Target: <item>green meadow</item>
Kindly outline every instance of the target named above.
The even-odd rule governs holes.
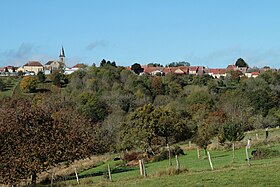
[[[111,161],[96,163],[95,167],[79,171],[78,175],[80,179],[78,185],[76,180],[75,175],[69,176],[68,180],[57,182],[52,185],[54,186],[136,186],[182,186],[241,186],[280,186],[279,176],[280,178],[280,154],[260,159],[251,159],[250,166],[246,160],[245,147],[247,138],[252,136],[252,146],[249,150],[250,158],[252,150],[259,148],[264,148],[270,150],[280,151],[280,145],[278,140],[280,133],[280,129],[269,129],[269,135],[268,142],[265,141],[265,130],[260,130],[247,133],[245,139],[238,144],[238,148],[235,153],[235,158],[233,162],[232,151],[230,147],[226,149],[213,149],[209,151],[212,159],[214,170],[212,171],[207,157],[201,149],[201,159],[197,159],[197,150],[187,144],[181,144],[185,151],[185,155],[179,156],[180,171],[176,171],[176,160],[172,157],[172,166],[169,166],[169,161],[151,162],[145,164],[147,177],[140,176],[138,165],[132,166],[126,166],[121,160],[117,161],[109,160]],[[110,165],[112,176],[112,183],[102,174],[107,172],[108,165]],[[254,136],[257,132],[259,140]]]

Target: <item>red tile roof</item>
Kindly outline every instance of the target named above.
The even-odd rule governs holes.
[[[253,72],[250,74],[255,75],[260,75],[260,73],[258,72]]]
[[[146,66],[142,66],[142,68],[143,68],[145,73],[151,73],[155,71],[163,71],[164,68],[162,67],[154,67]]]
[[[228,65],[227,69],[226,67],[227,71],[234,70],[236,69],[236,66],[234,65]]]
[[[76,64],[76,65],[71,68],[84,68],[86,66],[83,64]]]
[[[189,70],[189,67],[187,66],[179,66],[177,67],[167,67],[163,69],[163,72],[166,74],[170,73],[183,74],[188,74]]]
[[[198,71],[199,66],[198,68],[198,66],[190,66],[189,69],[189,71]]]
[[[209,73],[218,74],[225,74],[226,73],[226,69],[222,68],[211,68],[210,70],[209,68]]]
[[[23,66],[38,66],[38,67],[42,66],[43,68],[43,65],[38,61],[30,61]]]

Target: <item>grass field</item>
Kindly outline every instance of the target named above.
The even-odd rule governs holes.
[[[0,79],[1,79],[5,80],[3,81],[7,83],[6,89],[4,91],[0,91],[0,98],[2,98],[12,96],[13,93],[15,88],[16,88],[20,80],[20,78],[12,77],[0,77]]]
[[[168,161],[165,161],[146,164],[148,176],[147,178],[140,176],[138,166],[133,170],[125,172],[112,174],[113,182],[109,182],[102,176],[98,176],[86,178],[82,178],[80,181],[80,185],[77,184],[76,180],[72,180],[63,182],[58,182],[56,186],[280,186],[279,176],[280,178],[280,157],[251,161],[252,165],[248,166],[245,160],[245,150],[239,149],[236,153],[237,158],[233,164],[231,151],[211,151],[214,168],[212,172],[207,159],[202,159],[198,160],[196,156],[196,151],[192,150],[187,152],[187,155],[179,157],[181,168],[187,169],[187,171],[183,171],[177,175],[175,173],[175,161],[173,158],[173,169],[168,169]],[[104,172],[107,167],[107,163],[78,174],[81,178],[86,172]],[[273,149],[280,149],[280,145],[270,147]],[[110,163],[113,169],[113,163],[111,160]]]
[[[157,162],[146,163],[146,168],[148,176],[145,178],[139,175],[139,166],[130,167],[121,165],[121,161],[116,161],[100,162],[92,168],[79,172],[78,174],[80,178],[80,185],[77,185],[74,174],[71,176],[73,180],[62,181],[55,183],[54,186],[134,186],[280,186],[280,155],[274,157],[258,160],[252,160],[249,167],[246,161],[245,149],[241,148],[236,150],[236,158],[234,162],[232,162],[232,153],[231,149],[223,150],[210,150],[212,160],[214,167],[214,171],[211,170],[207,157],[203,156],[205,152],[201,151],[201,159],[197,159],[197,153],[195,149],[189,150],[185,149],[186,154],[179,157],[181,172],[176,174],[175,165],[175,158],[172,159],[173,166],[169,167],[168,160]],[[264,140],[265,136],[264,130],[255,131],[247,133],[246,137],[251,137],[257,133],[259,134],[258,140],[254,136],[252,148],[248,151],[250,152],[258,147],[263,147],[274,150],[280,151],[280,143],[276,141],[280,134],[280,129],[270,129],[270,138],[267,144]],[[112,176],[113,182],[109,182],[103,175],[107,168],[109,163],[112,170]],[[246,143],[246,138],[240,144],[240,148]]]

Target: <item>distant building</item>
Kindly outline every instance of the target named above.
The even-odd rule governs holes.
[[[62,46],[59,57],[60,59],[61,65],[65,68],[66,67],[65,62],[65,52],[63,46]]]
[[[258,72],[246,72],[245,75],[246,77],[251,78],[255,78],[259,76],[261,74]]]
[[[51,73],[54,71],[64,71],[66,67],[65,62],[65,54],[63,46],[62,46],[59,56],[59,60],[52,60],[48,61],[45,65],[45,72],[46,74]]]
[[[222,77],[226,77],[227,76],[226,71],[226,69],[222,68],[210,68],[208,72],[208,75],[212,76],[214,78],[218,78],[218,79]]]
[[[44,66],[38,61],[30,61],[24,65],[23,68],[24,71],[22,72],[35,72],[33,73],[38,74],[39,71],[44,72]]]
[[[67,75],[68,73],[68,75],[73,73],[78,70],[87,67],[83,64],[77,64],[71,68],[65,68],[64,73],[65,74]]]
[[[50,60],[52,61],[48,61],[45,65],[45,70],[50,70],[51,71],[58,70],[60,66],[60,62],[55,60]]]

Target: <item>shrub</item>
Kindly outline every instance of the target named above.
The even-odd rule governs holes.
[[[165,148],[164,149],[160,151],[159,155],[156,155],[153,160],[157,162],[160,161],[162,161],[168,159],[169,155],[169,151]],[[184,151],[178,146],[173,147],[175,148],[171,148],[171,157],[174,157],[176,155],[184,155]]]
[[[0,91],[4,91],[6,86],[6,83],[2,80],[4,79],[0,79]]]
[[[262,159],[268,158],[275,157],[280,155],[280,151],[267,148],[257,148],[257,149],[252,151],[251,153],[252,157],[253,160]]]
[[[36,91],[37,83],[37,79],[35,77],[27,76],[29,77],[25,77],[21,80],[20,85],[20,87],[23,92],[27,92],[31,93]]]
[[[42,82],[44,82],[46,79],[46,77],[44,73],[40,71],[41,72],[38,72],[37,76],[39,81]]]
[[[160,177],[168,175],[172,176],[177,175],[181,173],[187,172],[189,170],[185,168],[177,170],[178,169],[173,168],[169,168],[166,170],[162,170],[156,173],[155,176]]]
[[[137,152],[127,152],[129,153],[124,153],[123,160],[127,162],[135,160],[137,160],[137,159],[139,155],[139,153]]]

